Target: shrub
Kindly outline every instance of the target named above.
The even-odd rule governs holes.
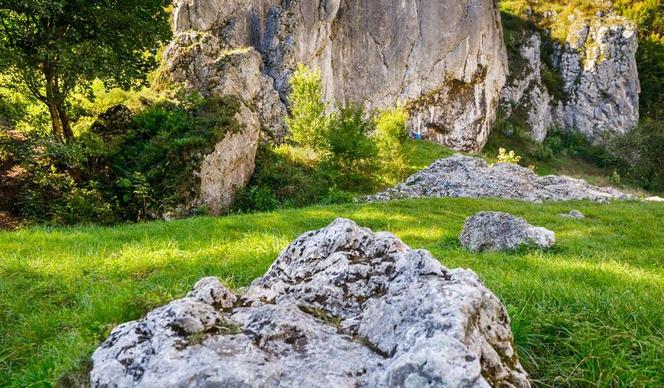
[[[238,124],[234,118],[238,103],[232,99],[204,99],[199,96],[189,96],[181,100],[156,104],[131,118],[126,111],[122,114],[123,126],[114,126],[114,122],[104,122],[104,128],[86,133],[67,144],[57,141],[53,137],[37,134],[27,135],[27,141],[11,145],[12,162],[23,171],[17,183],[18,190],[11,211],[35,222],[66,224],[93,222],[102,224],[125,220],[131,221],[157,217],[191,201],[197,194],[198,183],[194,172],[200,165],[202,159],[227,132],[237,130]],[[10,153],[4,151],[6,142],[1,141],[0,154]]]
[[[290,113],[286,120],[292,140],[300,145],[314,149],[319,149],[324,144],[324,140],[328,126],[328,118],[326,112],[327,108],[323,100],[323,89],[320,71],[316,70],[312,70],[304,65],[300,64],[295,71],[290,80],[291,92],[289,97],[290,107]]]
[[[625,135],[615,138],[610,142],[609,147],[612,154],[617,160],[618,168],[624,176],[634,179],[640,186],[648,190],[663,191],[664,187],[664,154],[664,124],[653,120],[646,120],[633,131]]]
[[[374,121],[375,129],[373,136],[377,149],[377,154],[380,167],[380,174],[383,181],[388,184],[393,184],[404,178],[408,171],[408,164],[404,149],[408,137],[406,129],[406,124],[408,117],[407,112],[402,108],[398,108],[379,112]]]
[[[349,104],[339,108],[337,112],[333,114],[328,134],[325,140],[326,155],[324,160],[334,171],[337,175],[335,180],[341,189],[359,191],[368,190],[374,186],[374,176],[376,165],[377,147],[369,136],[373,129],[373,123],[367,116],[361,104]]]

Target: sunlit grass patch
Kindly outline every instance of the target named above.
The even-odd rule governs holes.
[[[501,299],[510,311],[516,345],[523,363],[537,384],[550,386],[607,385],[655,386],[664,384],[664,307],[664,206],[660,204],[628,203],[596,204],[584,202],[536,204],[488,199],[421,199],[386,203],[315,207],[217,218],[202,217],[170,222],[155,222],[112,227],[39,228],[0,234],[0,382],[13,386],[46,385],[60,381],[66,385],[85,377],[89,356],[115,325],[138,318],[154,308],[184,295],[200,277],[216,275],[234,289],[241,289],[265,271],[284,247],[301,233],[327,225],[337,217],[347,217],[375,230],[390,230],[414,248],[426,248],[448,268],[471,268]],[[506,211],[557,232],[557,245],[548,251],[521,249],[515,252],[473,254],[463,250],[457,240],[466,217],[483,210]],[[576,208],[587,216],[582,220],[571,220],[559,215]]]

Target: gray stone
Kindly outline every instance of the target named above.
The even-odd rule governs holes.
[[[543,142],[549,131],[554,125],[554,100],[542,80],[541,39],[539,33],[533,33],[522,41],[519,48],[520,59],[513,58],[515,62],[524,64],[516,73],[510,73],[507,84],[501,93],[501,106],[507,118],[515,114],[524,117],[532,138],[539,143]]]
[[[214,278],[203,279],[188,296],[150,312],[146,318],[118,326],[94,353],[91,383],[93,387],[215,386],[336,387],[423,386],[530,387],[529,381],[515,354],[507,310],[470,270],[446,269],[426,251],[412,250],[392,234],[372,232],[348,220],[338,219],[326,228],[303,234],[284,250],[264,276],[254,281],[241,298],[236,299]]]
[[[585,217],[586,216],[579,211],[577,210],[572,210],[568,213],[561,214],[561,216],[565,218],[577,219],[584,219]]]
[[[515,66],[501,95],[501,106],[507,118],[517,113],[529,128],[532,136],[536,141],[543,141],[548,131],[555,127],[571,131],[579,131],[595,143],[601,143],[613,136],[627,133],[637,126],[639,119],[639,101],[640,85],[636,60],[636,52],[638,47],[636,26],[625,18],[611,14],[602,14],[588,17],[577,12],[564,21],[557,21],[562,15],[551,13],[544,16],[554,23],[562,23],[570,25],[566,41],[556,45],[550,58],[542,58],[542,41],[538,32],[529,33],[518,43],[520,49],[511,60]],[[542,77],[543,59],[553,63],[554,71],[560,74],[563,85],[560,100],[554,98],[543,82]]]
[[[463,247],[473,252],[490,251],[507,251],[514,250],[522,246],[533,246],[544,249],[553,246],[555,242],[555,233],[542,227],[532,226],[525,220],[506,213],[498,212],[480,212],[466,220],[462,233],[459,238]]]
[[[262,94],[250,99],[265,127],[281,133],[283,129],[282,119],[289,91],[288,81],[297,64],[302,63],[321,70],[327,100],[364,102],[369,109],[382,109],[405,103],[411,112],[410,128],[431,139],[460,150],[480,150],[484,145],[494,122],[500,94],[507,72],[507,60],[498,11],[494,0],[435,1],[413,0],[364,0],[345,2],[338,0],[251,0],[180,0],[174,14],[176,38],[166,53],[171,72],[190,86],[208,93],[228,93],[228,88],[218,86],[218,79],[223,78],[229,52],[248,50],[259,53],[263,65],[258,69],[242,70],[263,84]]]
[[[599,202],[606,202],[610,200],[626,200],[633,199],[632,195],[625,194],[613,188],[605,188],[593,186],[582,180],[561,176],[539,176],[529,169],[514,164],[502,163],[490,166],[482,159],[457,154],[451,157],[439,160],[408,178],[405,182],[383,192],[364,198],[370,202],[409,198],[436,197],[490,197],[538,202],[545,201],[587,200]]]
[[[567,97],[563,104],[562,117],[557,118],[559,125],[569,130],[578,130],[596,143],[601,143],[611,136],[624,134],[635,128],[639,121],[639,101],[640,85],[636,60],[638,41],[637,27],[624,17],[608,14],[588,19],[579,15],[572,16],[567,40],[563,46],[559,48],[556,60],[562,76]]]

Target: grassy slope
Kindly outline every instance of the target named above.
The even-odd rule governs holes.
[[[428,249],[448,267],[468,267],[476,271],[509,308],[520,357],[535,380],[546,385],[613,384],[664,385],[664,311],[661,307],[664,289],[664,205],[636,203],[594,204],[584,203],[539,205],[495,200],[431,199],[377,204],[311,208],[220,218],[197,218],[167,223],[159,222],[109,228],[36,229],[0,234],[0,381],[20,386],[56,380],[64,374],[84,370],[87,357],[116,324],[141,317],[150,309],[183,295],[200,276],[217,275],[234,287],[243,286],[264,272],[283,247],[301,232],[326,225],[337,216],[346,216],[374,229],[392,231],[413,247]],[[503,210],[525,217],[533,223],[556,231],[560,243],[549,252],[526,250],[508,254],[470,254],[460,249],[457,239],[465,217],[481,210]],[[557,215],[576,207],[589,217],[580,221],[564,219]]]

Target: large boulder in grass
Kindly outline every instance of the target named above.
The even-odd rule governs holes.
[[[533,246],[544,249],[552,246],[555,242],[555,233],[545,228],[532,226],[525,220],[506,213],[498,212],[480,212],[466,220],[460,239],[462,246],[471,251],[477,252],[482,251],[505,251],[514,250],[522,246]]]
[[[215,278],[201,280],[188,296],[150,312],[145,319],[120,325],[94,353],[91,383],[93,387],[215,386],[224,387],[272,386],[277,387],[343,387],[416,386],[529,387],[530,383],[515,354],[507,310],[470,270],[446,269],[426,251],[411,249],[390,233],[374,233],[348,220],[338,219],[326,228],[303,234],[282,252],[266,274],[252,283],[242,296],[236,297]]]

